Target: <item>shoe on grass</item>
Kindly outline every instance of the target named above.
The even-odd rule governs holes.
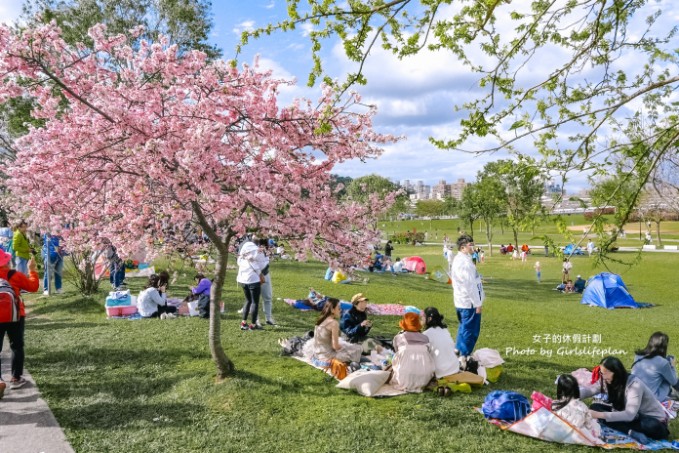
[[[271,326],[275,326],[277,325],[273,319],[270,319],[266,321],[266,324]]]
[[[250,324],[249,327],[250,330],[265,330],[263,326],[261,324],[257,323],[255,324]]]
[[[43,293],[44,296],[49,296],[49,292],[48,290],[44,290]]]
[[[63,292],[62,288],[58,288],[60,289],[56,289],[56,293],[58,294],[62,294]]]
[[[17,378],[19,379],[13,378],[10,382],[10,389],[17,389],[23,387],[27,382],[23,377]]]
[[[240,325],[240,329],[245,331],[250,330],[246,321],[242,321]]]

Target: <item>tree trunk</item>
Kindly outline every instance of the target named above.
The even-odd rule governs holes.
[[[656,230],[658,245],[662,247],[662,243],[660,231],[660,225],[661,221],[659,220],[657,221],[656,222]]]
[[[215,272],[215,278],[212,283],[210,295],[210,308],[209,331],[208,337],[211,354],[217,368],[217,379],[221,380],[232,374],[235,369],[233,362],[228,358],[221,344],[220,324],[221,324],[219,301],[221,300],[222,292],[226,274],[226,269],[228,261],[228,248],[232,235],[230,233],[222,240],[204,216],[199,204],[195,200],[192,204],[193,210],[197,217],[199,223],[205,233],[216,248],[218,253]]]
[[[514,245],[517,249],[519,247],[518,240],[518,231],[516,228],[512,227],[514,239],[515,242]]]
[[[492,226],[490,222],[486,220],[486,233],[488,242],[489,256],[491,257],[493,256],[492,251],[493,253],[492,244],[492,239],[493,235],[492,230]]]

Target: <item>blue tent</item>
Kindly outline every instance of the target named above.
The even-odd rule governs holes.
[[[584,253],[580,247],[576,247],[575,244],[570,243],[564,247],[563,251],[565,256],[578,255],[584,255]]]
[[[601,307],[609,309],[620,308],[640,308],[628,291],[624,283],[619,275],[603,272],[590,278],[584,291],[581,303],[584,304]]]

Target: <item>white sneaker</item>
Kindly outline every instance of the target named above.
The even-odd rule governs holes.
[[[57,295],[58,294],[62,294],[63,292],[64,291],[60,288],[56,290]]]
[[[164,319],[173,319],[177,318],[177,315],[172,313],[166,313],[166,318]]]
[[[159,318],[162,320],[168,319],[167,318],[168,314],[166,313],[162,313]]]
[[[49,296],[49,292],[48,290],[44,290],[43,293],[44,296]]]
[[[466,371],[467,365],[467,357],[465,356],[460,356],[459,358],[460,366],[460,370],[462,371]]]

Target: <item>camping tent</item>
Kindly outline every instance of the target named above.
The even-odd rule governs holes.
[[[414,272],[418,274],[422,274],[426,273],[426,265],[424,261],[421,257],[417,256],[413,256],[411,257],[406,257],[402,259],[404,268],[411,272]]]
[[[575,244],[570,243],[564,247],[563,252],[565,256],[578,255],[584,255],[584,253],[581,248],[582,247],[576,247]]]
[[[581,303],[584,304],[601,307],[609,309],[620,308],[640,308],[629,293],[624,283],[619,275],[603,272],[590,278],[584,291]]]

